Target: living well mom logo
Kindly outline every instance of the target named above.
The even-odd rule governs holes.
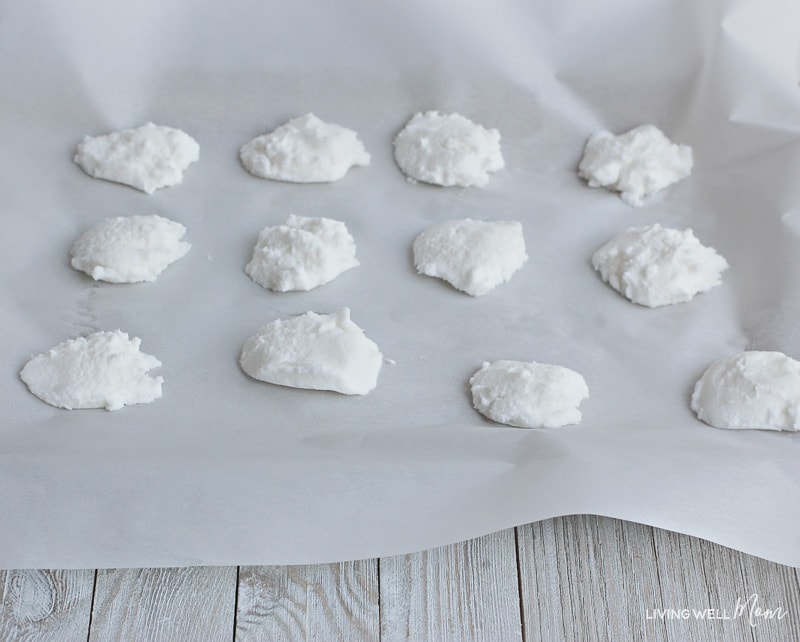
[[[781,620],[789,615],[789,610],[782,606],[771,608],[762,605],[758,594],[754,593],[746,598],[738,597],[732,609],[724,608],[660,608],[646,609],[646,620],[706,620],[710,621],[746,619],[751,627],[755,627],[761,622],[772,620]]]

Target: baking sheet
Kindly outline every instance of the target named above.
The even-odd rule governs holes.
[[[570,513],[599,513],[692,534],[785,564],[800,565],[800,434],[716,430],[698,421],[688,407],[692,385],[711,361],[742,349],[771,349],[800,358],[798,260],[800,147],[797,73],[800,9],[796,2],[742,0],[714,3],[621,0],[610,2],[317,2],[289,3],[5,2],[0,29],[2,100],[2,325],[0,461],[0,567],[93,567],[311,563],[403,553],[458,541],[518,524]],[[282,388],[248,380],[236,363],[242,342],[266,321],[308,311],[329,312],[344,306],[387,357],[376,390],[363,398]],[[30,396],[17,374],[28,358],[70,337],[116,327],[142,338],[142,349],[163,361],[164,398],[115,412],[57,410]],[[685,304],[649,310],[629,303],[600,281],[589,262],[596,248],[631,225],[688,227],[730,261],[723,285]],[[503,358],[555,362],[583,373],[591,390],[581,425],[554,430],[526,430],[494,425],[471,409],[467,380],[483,361]],[[464,217],[521,220],[531,260],[506,284],[477,299],[413,272],[410,246],[416,234],[437,221]],[[406,182],[393,163],[391,139],[415,111],[454,111],[501,132],[506,165],[484,189],[440,188]],[[361,266],[310,293],[270,293],[251,282],[243,271],[259,230],[292,214],[343,219],[356,239]],[[645,122],[655,123],[675,141],[693,145],[694,174],[636,209],[578,180],[575,170],[586,137],[597,128],[624,131]],[[240,167],[236,153],[242,142],[306,112],[357,130],[373,161],[331,185],[295,185],[255,179]],[[192,251],[151,284],[100,284],[69,268],[68,249],[84,228],[106,217],[153,212],[185,223]],[[150,121],[183,129],[200,141],[201,156],[180,185],[149,195],[88,177],[70,160],[80,138]]]

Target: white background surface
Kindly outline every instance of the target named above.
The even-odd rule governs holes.
[[[712,360],[742,349],[775,349],[800,358],[797,234],[800,229],[800,107],[796,71],[800,8],[794,2],[728,2],[719,10],[690,2],[499,2],[313,3],[239,3],[8,2],[0,26],[0,68],[6,89],[2,99],[2,293],[0,472],[0,567],[69,567],[311,563],[409,552],[564,513],[599,513],[686,532],[783,563],[800,565],[800,434],[718,430],[699,423],[688,407],[692,385]],[[328,312],[344,306],[393,363],[384,365],[377,390],[364,397],[286,389],[249,380],[237,366],[240,344],[266,321],[307,311]],[[163,361],[164,398],[118,411],[64,411],[47,406],[28,393],[17,374],[28,358],[69,337],[117,327],[143,339],[142,349]],[[731,263],[722,285],[686,304],[653,310],[633,305],[607,287],[591,269],[590,254],[628,226],[653,223],[690,228]],[[465,216],[522,221],[531,260],[509,282],[477,300],[413,271],[410,242],[429,224]],[[555,430],[523,430],[492,424],[472,410],[467,380],[483,361],[502,357],[562,364],[584,374],[590,389],[581,425]],[[456,111],[501,133],[506,166],[485,189],[439,188],[406,182],[393,163],[391,139],[415,111]],[[243,270],[261,227],[282,222],[289,213],[343,219],[356,240],[361,266],[310,293],[271,293],[252,283]],[[587,136],[598,127],[618,132],[652,121],[676,141],[693,145],[694,174],[636,209],[578,180],[575,169]],[[305,112],[357,130],[373,161],[331,185],[294,185],[254,179],[239,164],[236,151],[243,142]],[[192,251],[151,284],[97,284],[68,266],[69,246],[84,229],[105,217],[153,212],[185,223]],[[81,137],[139,125],[148,120],[186,130],[201,144],[201,157],[179,185],[148,196],[130,188],[89,178],[70,159]]]

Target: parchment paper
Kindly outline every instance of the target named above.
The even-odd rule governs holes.
[[[3,2],[0,24],[2,208],[0,502],[0,567],[93,567],[311,563],[395,554],[427,548],[558,515],[586,512],[623,518],[695,535],[785,564],[800,565],[800,434],[714,429],[698,421],[688,407],[692,386],[711,361],[743,349],[776,349],[799,358],[800,106],[797,83],[800,5],[790,0],[546,2],[343,2]],[[387,357],[377,389],[363,398],[283,388],[249,380],[237,366],[241,343],[266,321],[308,311],[330,312],[344,306]],[[164,398],[113,412],[55,410],[29,394],[17,373],[29,358],[70,337],[116,327],[142,338],[142,349],[163,361]],[[589,265],[593,251],[629,226],[656,223],[693,230],[730,261],[722,285],[686,304],[651,310],[631,304],[604,284]],[[506,166],[485,189],[440,188],[407,182],[393,163],[391,139],[414,112],[429,109],[457,112],[501,132]],[[466,217],[522,221],[530,259],[511,281],[476,299],[414,272],[410,247],[415,236],[432,223]],[[562,364],[584,374],[591,391],[580,426],[528,431],[494,424],[473,411],[467,381],[482,362],[503,358]],[[256,286],[243,272],[259,230],[292,214],[343,219],[357,241],[360,267],[311,292],[275,294]],[[654,122],[674,140],[694,147],[693,175],[635,209],[577,179],[575,170],[588,134],[599,128],[620,132]],[[254,179],[239,165],[239,145],[307,111],[358,131],[373,160],[330,185],[297,185]],[[99,284],[69,267],[69,246],[84,229],[105,217],[152,213],[184,222],[193,249],[152,284]],[[201,156],[180,185],[150,195],[86,176],[70,159],[81,137],[139,125],[149,120],[185,130],[200,142]]]

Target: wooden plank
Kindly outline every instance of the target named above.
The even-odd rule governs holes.
[[[568,516],[522,526],[517,528],[523,625],[526,640],[660,640],[666,637],[665,623],[646,619],[646,608],[660,604],[659,578],[649,527],[596,516]]]
[[[2,608],[0,612],[0,640],[13,640],[18,641],[31,640],[72,642],[87,639],[89,628],[94,578],[94,570],[9,570],[0,572],[0,585],[2,589]]]
[[[700,641],[713,640],[752,640],[756,642],[784,642],[788,640],[800,640],[800,590],[795,569],[741,553],[703,540],[661,530],[654,529],[654,540],[662,583],[662,597],[664,607],[675,609],[689,609],[688,617],[665,619],[669,640],[677,642],[688,639]],[[703,616],[703,610],[713,610],[714,620]],[[774,614],[759,614],[757,609],[771,609]]]
[[[98,570],[89,641],[128,640],[178,640],[229,641],[233,639],[236,583],[236,567],[193,567],[189,568],[169,568],[106,570]]]
[[[510,641],[522,639],[514,530],[508,530],[462,543],[413,554],[380,559],[381,639],[386,641],[401,640],[429,640],[444,641],[495,640]]]
[[[377,560],[367,560],[334,564],[281,567],[269,566],[240,567],[236,627],[236,641],[273,640],[344,640],[351,641],[379,639],[379,618]]]

